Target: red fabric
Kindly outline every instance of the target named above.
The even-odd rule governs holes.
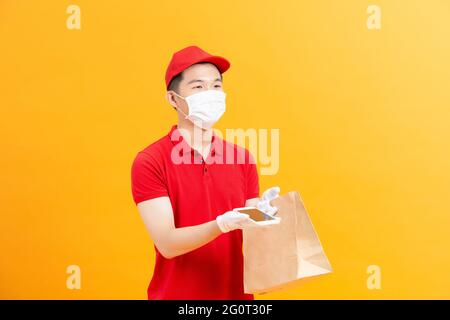
[[[174,53],[170,62],[166,70],[165,78],[166,86],[167,90],[171,80],[177,75],[190,66],[197,63],[202,62],[209,62],[215,65],[218,69],[220,73],[224,73],[225,71],[229,69],[230,65],[229,61],[222,57],[218,56],[214,56],[206,52],[200,48],[196,46],[190,46]]]
[[[136,204],[142,201],[168,195],[173,209],[175,225],[177,228],[201,224],[215,219],[219,215],[234,208],[244,206],[247,199],[259,197],[259,189],[257,169],[252,156],[247,150],[213,135],[211,152],[204,161],[198,152],[190,148],[174,125],[168,134],[139,152],[133,163],[131,173],[133,198]],[[148,288],[148,299],[253,299],[253,294],[243,294],[243,273],[242,230],[235,230],[223,234],[204,246],[183,255],[170,259],[164,258],[155,247],[156,259],[153,277]],[[231,152],[239,154],[237,163],[232,164],[211,163],[213,159],[225,159]],[[172,151],[192,163],[175,164],[171,157]]]

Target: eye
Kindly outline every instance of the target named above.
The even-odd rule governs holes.
[[[202,87],[203,86],[199,85],[192,88],[193,89],[201,89]]]
[[[217,88],[220,88],[222,86],[218,84],[214,86]]]

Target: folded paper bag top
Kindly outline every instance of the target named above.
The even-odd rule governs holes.
[[[311,277],[322,275],[332,272],[331,266],[325,254],[321,244],[298,192],[292,191],[271,201],[271,205],[278,207],[278,212],[276,216],[281,218],[280,223],[266,228],[254,228],[244,229],[243,236],[244,268],[244,293],[266,293],[299,285],[307,279]]]

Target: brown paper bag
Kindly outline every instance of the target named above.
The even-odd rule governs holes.
[[[326,256],[303,203],[298,192],[290,192],[271,201],[272,205],[278,207],[277,217],[281,217],[281,224],[244,229],[243,236],[244,270],[244,293],[265,293],[298,285],[303,279],[332,272],[331,266]]]

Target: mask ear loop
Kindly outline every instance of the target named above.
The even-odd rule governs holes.
[[[176,109],[182,113],[185,117],[186,120],[188,117],[188,115],[186,115],[177,105]],[[173,92],[173,93],[182,99],[185,100],[185,98],[181,96],[174,91]]]

